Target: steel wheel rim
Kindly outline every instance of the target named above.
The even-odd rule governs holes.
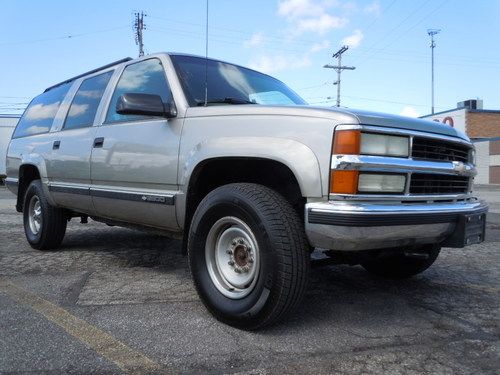
[[[205,249],[206,264],[211,279],[215,287],[225,296],[232,299],[241,299],[248,295],[254,288],[257,281],[260,267],[260,253],[256,238],[248,225],[238,218],[228,216],[220,219],[213,225],[208,234]]]
[[[43,218],[42,208],[39,197],[35,195],[31,197],[28,210],[29,226],[32,233],[36,235],[40,232],[41,226],[42,228]]]

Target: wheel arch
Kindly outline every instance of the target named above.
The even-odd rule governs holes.
[[[184,209],[178,212],[184,211],[184,216],[178,217],[179,223],[184,223],[185,240],[189,229],[192,217],[196,209],[205,196],[217,187],[236,182],[247,182],[261,184],[278,192],[292,205],[300,217],[304,217],[304,207],[306,200],[296,176],[288,166],[281,162],[271,159],[259,157],[229,157],[225,156],[206,159],[197,164],[192,173],[186,188]]]
[[[19,212],[23,212],[24,198],[25,193],[27,189],[31,182],[37,179],[41,179],[40,171],[37,165],[29,163],[25,163],[27,164],[22,164],[19,168],[18,192],[17,195],[16,210]]]

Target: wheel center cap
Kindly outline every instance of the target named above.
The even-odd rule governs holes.
[[[235,262],[239,267],[243,267],[247,265],[248,261],[248,255],[247,247],[243,245],[239,245],[235,247],[234,252],[234,258]]]

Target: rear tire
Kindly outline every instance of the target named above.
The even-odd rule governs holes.
[[[429,268],[436,260],[440,252],[440,247],[433,245],[427,245],[413,252],[420,254],[427,255],[427,259],[410,257],[406,256],[402,253],[376,259],[361,263],[361,264],[367,271],[380,277],[396,279],[409,278],[422,272]]]
[[[49,204],[44,193],[40,180],[33,180],[27,189],[24,197],[23,216],[24,228],[26,237],[31,247],[40,250],[51,250],[59,247],[64,237],[67,224],[67,220],[64,209],[55,207]]]
[[[289,203],[279,194],[265,186],[247,183],[237,183],[219,187],[208,194],[199,205],[193,217],[188,240],[188,253],[190,268],[196,289],[202,301],[210,312],[219,320],[229,325],[248,330],[253,330],[276,323],[300,303],[307,285],[310,257],[302,221]]]

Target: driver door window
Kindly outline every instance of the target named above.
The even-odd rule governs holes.
[[[136,121],[149,118],[148,116],[134,115],[121,115],[116,112],[116,104],[120,96],[126,93],[138,93],[159,95],[165,103],[172,101],[171,92],[165,76],[163,65],[159,59],[153,58],[129,65],[125,68],[118,82],[111,100],[106,117],[105,123],[110,123],[132,121]]]

